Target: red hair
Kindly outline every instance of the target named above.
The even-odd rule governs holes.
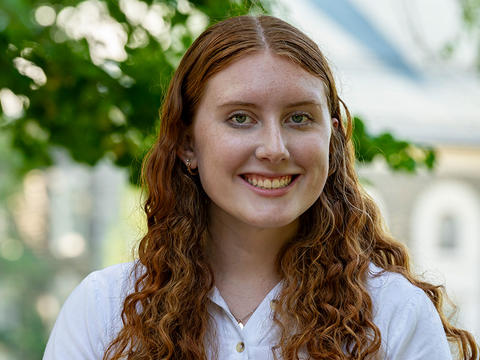
[[[197,106],[209,79],[234,61],[254,52],[268,51],[288,59],[323,81],[331,117],[342,119],[341,103],[347,115],[332,132],[329,160],[329,172],[325,187],[317,202],[301,216],[299,232],[293,241],[287,243],[278,255],[278,271],[285,282],[273,318],[282,330],[276,349],[285,360],[297,359],[299,350],[304,347],[314,359],[369,359],[379,354],[381,335],[373,320],[371,298],[365,287],[370,262],[386,270],[400,273],[425,292],[437,309],[448,339],[458,345],[462,359],[477,359],[477,346],[471,334],[450,324],[442,311],[443,288],[416,279],[411,272],[406,249],[385,231],[378,208],[359,185],[354,169],[354,154],[351,141],[352,121],[349,112],[337,93],[333,77],[326,60],[315,43],[299,30],[279,19],[268,16],[240,16],[217,23],[201,34],[187,51],[173,77],[161,111],[161,126],[158,139],[144,162],[143,179],[148,195],[145,206],[149,230],[139,245],[138,275],[134,291],[125,298],[122,315],[123,327],[105,353],[104,359],[207,359],[205,338],[211,325],[207,308],[209,291],[214,287],[214,277],[205,255],[207,236],[207,206],[209,201],[197,177],[189,175],[177,153],[191,124]]]

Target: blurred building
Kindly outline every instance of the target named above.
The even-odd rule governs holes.
[[[282,17],[300,27],[317,42],[331,63],[338,82],[340,95],[345,100],[353,114],[361,116],[372,132],[390,131],[398,137],[420,144],[433,146],[437,151],[437,165],[433,172],[422,171],[416,175],[392,174],[382,162],[374,162],[373,166],[359,168],[360,176],[368,181],[366,187],[379,204],[393,234],[409,246],[418,275],[424,273],[425,278],[436,283],[445,283],[449,294],[460,307],[458,321],[480,339],[480,280],[480,141],[480,75],[474,72],[475,45],[462,31],[459,3],[451,0],[417,2],[392,0],[379,1],[357,0],[306,0],[296,2],[294,7],[285,2],[286,11]]]

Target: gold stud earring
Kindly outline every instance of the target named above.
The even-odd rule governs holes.
[[[190,175],[194,176],[197,175],[198,172],[192,170],[191,164],[191,160],[190,159],[186,159],[186,163],[187,169]]]

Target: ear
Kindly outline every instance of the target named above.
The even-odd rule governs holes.
[[[190,131],[187,131],[184,136],[181,144],[177,151],[177,156],[186,164],[188,159],[189,161],[190,159],[190,168],[193,169],[197,168],[197,161],[194,149],[194,143],[193,138]]]
[[[336,118],[332,118],[332,124],[333,128],[337,129],[339,125],[339,120]]]

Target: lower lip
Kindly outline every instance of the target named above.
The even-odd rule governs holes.
[[[251,184],[241,176],[240,177],[247,186],[253,191],[258,194],[262,196],[269,197],[279,197],[284,195],[290,190],[300,177],[300,175],[297,175],[292,181],[289,185],[285,186],[285,187],[273,189],[265,189],[257,187]]]

